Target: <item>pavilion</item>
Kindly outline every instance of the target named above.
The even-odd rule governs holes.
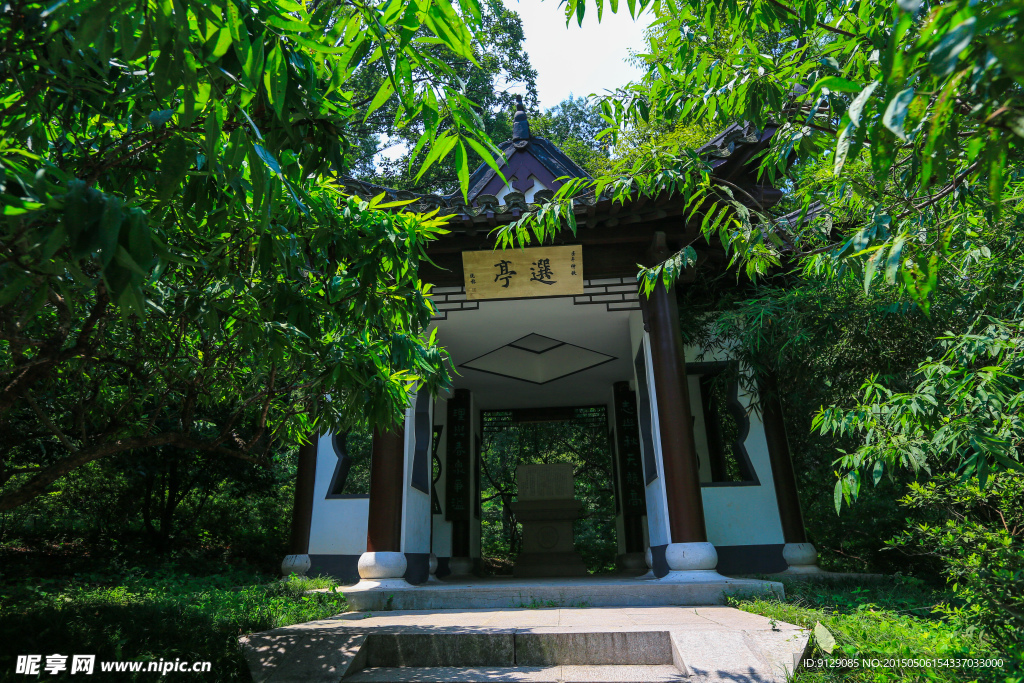
[[[681,197],[639,198],[624,206],[601,197],[575,201],[578,232],[562,231],[550,246],[496,252],[492,229],[516,220],[532,205],[547,201],[566,177],[586,177],[587,173],[548,140],[533,136],[521,104],[515,113],[513,139],[502,144],[504,180],[485,164],[471,176],[468,205],[459,194],[447,197],[390,191],[396,199],[416,199],[420,207],[454,214],[446,234],[428,248],[435,266],[423,266],[421,279],[433,283],[437,337],[458,369],[451,392],[433,398],[423,392],[410,400],[403,429],[373,434],[369,496],[345,494],[346,453],[333,434],[324,434],[300,451],[291,550],[282,570],[331,574],[345,583],[391,587],[425,586],[471,573],[481,560],[479,449],[488,417],[498,410],[510,420],[564,419],[586,414],[604,421],[611,436],[617,506],[616,525],[620,567],[637,575],[650,568],[659,581],[714,581],[725,575],[816,571],[816,550],[807,541],[778,397],[767,392],[758,411],[747,410],[758,397],[742,387],[764,385],[770,378],[729,385],[728,411],[740,426],[734,444],[722,444],[720,422],[726,417],[709,399],[710,379],[737,363],[725,350],[710,358],[682,343],[675,290],[659,286],[648,300],[637,294],[636,264],[654,265],[688,243],[697,246],[699,261],[675,286],[685,288],[699,267],[720,273],[728,260],[722,248],[699,237],[700,219],[687,214]],[[743,189],[736,196],[766,208],[780,201],[781,191],[757,179],[755,156],[767,147],[776,128],[735,124],[702,148],[717,177]],[[368,197],[384,190],[351,181],[348,191]],[[553,548],[566,539],[547,538]]]

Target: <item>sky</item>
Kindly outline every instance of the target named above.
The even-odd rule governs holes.
[[[573,20],[566,28],[564,13],[557,0],[504,0],[505,6],[521,15],[525,37],[525,49],[538,73],[537,86],[541,109],[547,109],[558,104],[570,95],[583,96],[611,90],[639,77],[642,73],[625,62],[630,49],[644,51],[643,31],[650,19],[642,16],[638,23],[630,18],[625,2],[620,2],[619,13],[614,14],[606,7],[602,22],[597,23],[595,4],[589,0],[582,28]]]
[[[564,14],[557,0],[503,0],[505,6],[519,14],[524,30],[524,48],[538,74],[536,82],[541,111],[556,106],[570,96],[588,96],[614,89],[640,77],[643,73],[626,62],[630,49],[640,51],[644,50],[643,32],[650,20],[649,14],[642,15],[638,22],[634,22],[626,8],[628,3],[620,2],[620,12],[614,15],[607,6],[601,22],[597,21],[595,4],[589,0],[582,28],[574,21],[566,26]],[[404,144],[389,145],[384,135],[380,157],[398,159],[408,150]]]

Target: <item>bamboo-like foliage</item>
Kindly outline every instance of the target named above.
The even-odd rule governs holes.
[[[397,419],[411,389],[446,385],[445,355],[424,332],[433,308],[416,273],[427,243],[443,232],[442,219],[403,212],[403,205],[344,195],[332,176],[346,156],[348,126],[393,98],[398,119],[423,118],[427,166],[456,149],[464,179],[466,144],[488,157],[490,146],[452,68],[436,57],[438,49],[473,61],[472,39],[481,19],[476,0],[463,0],[457,10],[446,0],[296,3],[289,0],[76,0],[47,4],[15,0],[0,13],[0,420],[3,424],[0,510],[23,504],[75,467],[126,450],[172,446],[267,464],[279,448],[296,444],[318,429],[342,429],[360,420],[387,427]],[[356,101],[346,86],[356,69],[373,61],[389,75],[369,101]]]

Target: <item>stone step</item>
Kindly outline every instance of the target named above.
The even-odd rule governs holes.
[[[689,680],[673,665],[572,665],[568,666],[533,667],[379,667],[367,668],[344,678],[344,683],[679,683]]]
[[[646,580],[630,577],[614,577],[526,579],[502,578],[483,580],[449,577],[439,582],[414,586],[399,582],[365,580],[353,586],[340,588],[352,610],[362,612],[458,609],[554,608],[625,607],[680,605],[696,606],[724,604],[728,595],[763,595],[771,598],[784,599],[784,586],[777,582],[730,578],[707,571],[707,576],[699,580],[673,580],[670,576],[660,580]]]
[[[697,683],[786,683],[810,642],[806,629],[728,607],[637,607],[633,608],[467,610],[367,613],[346,613],[333,618],[251,634],[239,639],[255,683],[346,683],[350,681],[394,681],[398,683],[469,683],[480,681],[599,683],[639,683],[646,680]]]
[[[364,666],[369,668],[508,667],[518,666],[541,667],[580,665],[670,665],[674,663],[669,631],[632,630],[628,631],[597,631],[513,632],[508,629],[494,632],[434,633],[428,632],[370,633],[363,648]]]

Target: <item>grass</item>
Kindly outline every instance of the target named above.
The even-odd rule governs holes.
[[[0,681],[30,680],[14,673],[17,654],[95,654],[97,661],[180,659],[212,662],[210,681],[251,681],[250,674],[236,642],[239,635],[336,615],[348,608],[342,595],[333,591],[306,593],[316,588],[333,588],[336,584],[328,579],[291,578],[287,582],[242,569],[206,576],[193,576],[172,565],[152,570],[81,574],[61,579],[24,579],[3,584],[0,596]],[[153,680],[155,673],[116,673],[118,681]],[[197,680],[199,674],[169,673],[160,680]],[[61,679],[44,673],[43,679]],[[97,666],[97,681],[102,678]]]
[[[809,657],[854,660],[879,660],[882,666],[864,667],[802,668],[795,676],[796,683],[919,681],[977,681],[981,683],[1024,683],[1024,662],[998,652],[977,633],[959,628],[934,613],[934,608],[948,599],[948,595],[930,588],[918,580],[904,576],[865,583],[855,580],[785,581],[786,601],[755,596],[729,601],[739,609],[814,630],[820,622],[836,641],[831,654],[827,653],[827,638],[820,643],[813,637]],[[948,668],[933,666],[883,666],[895,660],[1000,658],[1004,659],[1004,668]]]

